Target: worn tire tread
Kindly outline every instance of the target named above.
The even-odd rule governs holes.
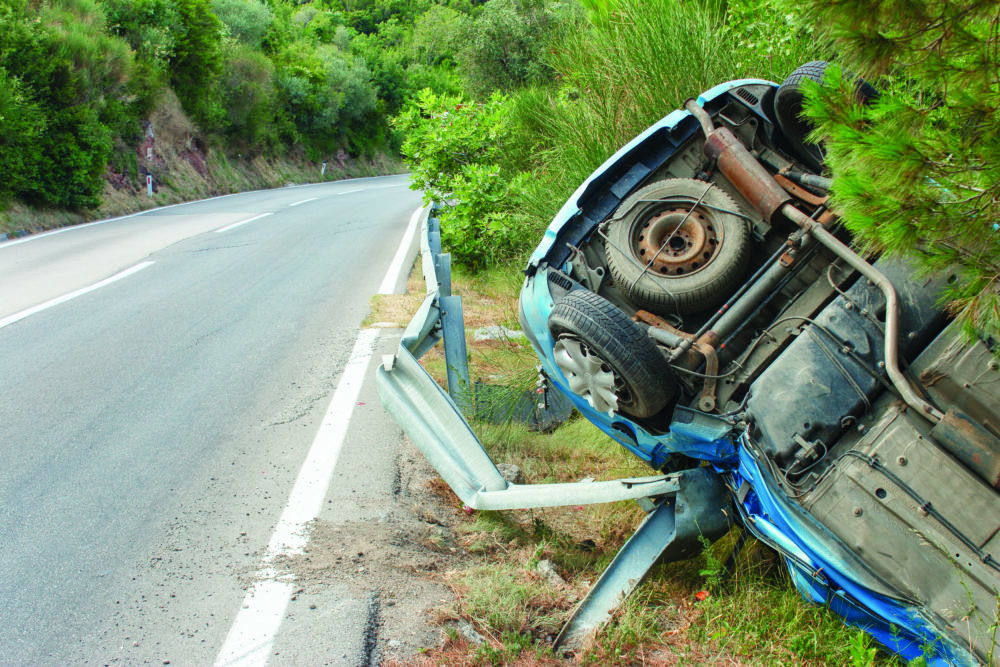
[[[574,290],[558,301],[549,315],[548,326],[556,339],[562,334],[574,335],[591,348],[596,355],[610,366],[617,377],[623,381],[631,394],[631,401],[618,405],[621,411],[639,417],[647,417],[657,413],[676,397],[678,389],[673,370],[648,335],[622,311],[602,297],[588,290]]]

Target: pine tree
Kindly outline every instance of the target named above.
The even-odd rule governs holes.
[[[840,68],[831,68],[826,87],[812,86],[806,112],[827,142],[827,163],[834,177],[834,204],[857,239],[869,249],[916,257],[929,273],[956,266],[959,278],[948,287],[950,306],[963,322],[967,332],[1000,341],[1000,63],[1000,3],[973,0],[796,0],[794,10],[831,39],[843,65],[884,89],[878,104],[862,107],[854,100],[853,87]]]

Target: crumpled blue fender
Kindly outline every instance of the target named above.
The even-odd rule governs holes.
[[[889,649],[907,660],[924,657],[929,665],[944,667],[953,666],[972,667],[980,664],[968,649],[948,639],[912,604],[874,592],[851,574],[861,564],[849,562],[833,552],[818,540],[810,539],[812,535],[826,531],[810,515],[790,504],[779,500],[778,491],[773,491],[743,436],[740,440],[737,467],[729,475],[740,510],[752,532],[783,555],[795,587],[805,599],[818,604],[827,605],[850,624],[862,628]],[[740,502],[740,488],[744,483],[749,486]],[[838,538],[825,533],[832,541]]]

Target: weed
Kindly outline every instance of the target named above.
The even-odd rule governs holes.
[[[705,561],[705,566],[699,570],[698,574],[705,578],[705,583],[708,589],[715,591],[719,589],[722,578],[725,573],[725,564],[715,553],[712,548],[712,542],[703,536],[699,536],[699,541],[703,546],[702,555]]]
[[[856,630],[849,646],[849,650],[852,667],[871,667],[874,663],[877,653],[877,649],[871,645],[871,639],[869,635],[861,630]]]

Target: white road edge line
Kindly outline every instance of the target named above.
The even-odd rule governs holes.
[[[39,239],[71,231],[123,220],[141,215],[146,211],[139,212],[114,218],[58,228],[51,230],[18,238],[0,241],[0,249],[18,245]]]
[[[376,294],[384,295],[393,293],[395,286],[401,278],[401,272],[410,267],[404,266],[410,246],[417,229],[417,224],[424,207],[420,206],[412,215],[409,224],[386,274]]]
[[[267,213],[261,214],[229,225],[219,229],[215,230],[215,233],[221,233],[226,232],[246,224],[265,217],[272,215],[272,211]]]
[[[305,203],[317,200],[320,198],[318,197],[311,197],[313,198],[308,198],[288,205],[288,207],[293,207],[298,206]]]
[[[364,329],[360,332],[323,419],[294,485],[287,504],[275,528],[253,586],[246,594],[240,609],[214,663],[215,667],[250,666],[265,666],[269,657],[293,590],[293,574],[276,571],[271,565],[277,557],[302,553],[307,541],[305,525],[318,516],[344,442],[350,420],[369,367],[379,333],[378,329]]]
[[[9,316],[0,320],[0,329],[40,312],[111,284],[136,273],[154,264],[154,261],[146,261],[131,267],[101,281],[55,298]]]

